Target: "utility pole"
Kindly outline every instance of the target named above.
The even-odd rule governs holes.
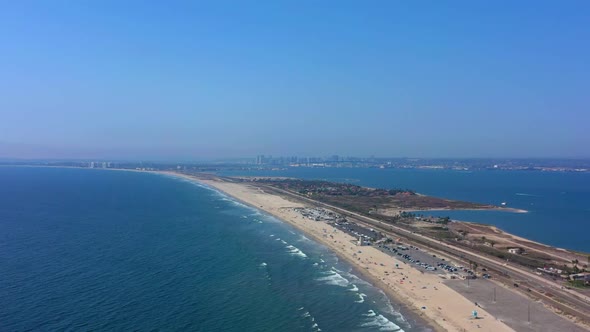
[[[494,287],[493,292],[493,301],[495,304],[496,300],[496,287]]]

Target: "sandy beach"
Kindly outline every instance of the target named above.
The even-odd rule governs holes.
[[[251,185],[232,183],[211,179],[202,179],[170,172],[173,176],[181,176],[201,183],[223,192],[243,202],[266,212],[294,226],[318,242],[327,246],[339,256],[349,262],[369,280],[384,291],[396,302],[401,303],[440,331],[513,331],[512,329],[443,283],[441,278],[433,274],[426,274],[389,255],[369,246],[357,246],[355,239],[351,236],[323,222],[314,221],[301,216],[294,208],[306,206],[297,202],[292,202],[274,194],[269,194]],[[470,316],[473,310],[477,310],[479,319],[474,319]]]

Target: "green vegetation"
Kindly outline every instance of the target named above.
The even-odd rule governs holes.
[[[409,212],[402,211],[399,216],[401,218],[410,218],[414,219],[416,216],[416,214]]]
[[[321,202],[344,208],[367,215],[379,215],[384,218],[391,218],[387,213],[388,209],[418,210],[433,209],[467,209],[488,208],[492,206],[466,202],[449,200],[416,194],[413,190],[396,188],[391,189],[378,189],[363,187],[347,183],[337,183],[319,180],[309,180],[274,178],[244,178],[239,181],[251,181],[300,194]],[[451,222],[449,217],[437,219],[439,223],[444,224]],[[414,214],[404,213],[400,219],[411,218]],[[436,224],[436,221],[427,220]],[[402,221],[398,218],[395,222]]]
[[[568,283],[569,286],[579,288],[590,288],[590,285],[586,284],[583,280],[569,280]]]
[[[411,195],[415,195],[415,192],[409,189],[380,189],[368,188],[345,183],[339,183],[317,180],[283,179],[256,179],[253,181],[271,184],[282,189],[293,191],[306,195],[313,195],[350,196],[368,197],[389,196],[394,196],[400,194]]]
[[[443,217],[439,218],[438,222],[444,225],[448,224],[451,220],[450,217],[446,216],[448,217],[441,218]]]
[[[476,245],[475,247],[478,251],[497,257],[501,259],[506,260],[520,264],[526,266],[533,268],[540,268],[551,265],[549,258],[538,256],[526,256],[513,254],[503,251],[497,249],[489,246],[483,245]]]

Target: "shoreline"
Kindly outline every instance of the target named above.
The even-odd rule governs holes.
[[[195,183],[202,187],[222,193],[234,200],[279,219],[303,233],[317,243],[321,244],[338,257],[346,261],[356,274],[366,280],[371,282],[373,286],[381,290],[393,302],[405,309],[411,314],[405,317],[418,317],[418,322],[424,321],[437,331],[441,330],[465,330],[465,328],[457,327],[453,329],[444,328],[437,324],[440,320],[445,321],[444,316],[432,318],[424,312],[415,307],[410,304],[405,303],[405,293],[400,295],[396,288],[379,276],[372,275],[373,267],[372,265],[370,271],[348,253],[346,251],[343,244],[341,249],[338,244],[333,244],[327,239],[321,237],[322,234],[309,229],[306,225],[300,225],[296,215],[295,220],[284,217],[288,213],[284,211],[274,209],[265,204],[258,206],[256,200],[252,201],[250,196],[273,196],[288,203],[289,209],[296,205],[314,206],[314,202],[307,204],[302,202],[296,198],[289,198],[273,191],[266,194],[263,189],[255,185],[239,183],[234,183],[231,178],[227,179],[221,178],[214,174],[201,174],[197,175],[185,174],[175,171],[160,171],[128,169],[99,169],[97,170],[122,171],[126,171],[144,173],[149,173],[167,176],[188,182]],[[485,226],[514,237],[515,239],[534,242],[503,231],[492,225],[487,225],[474,222],[461,222],[476,225]],[[81,167],[39,166],[29,166],[30,167],[69,168],[79,168]],[[431,209],[432,211],[457,210],[459,209]],[[503,212],[511,212],[504,208],[498,208]],[[493,319],[497,319],[490,315],[485,321]],[[242,193],[238,192],[238,187],[243,188]],[[556,248],[565,251],[573,251],[568,249],[564,249]],[[348,243],[352,239],[348,239],[343,243]],[[363,253],[366,248],[372,247],[362,247]],[[447,302],[454,301],[450,297]],[[479,328],[487,332],[487,328]],[[247,192],[249,196],[242,196]],[[474,323],[482,322],[480,319]],[[465,297],[465,296],[457,292],[460,296]],[[536,243],[544,246],[548,246],[540,243]],[[225,189],[223,185],[228,185]],[[326,227],[332,226],[325,224]],[[470,327],[474,329],[475,325]],[[285,209],[285,205],[281,208]],[[480,309],[477,310],[481,313]]]
[[[344,260],[351,267],[353,272],[370,283],[374,287],[383,292],[389,301],[399,305],[403,312],[400,314],[409,316],[417,320],[421,320],[423,325],[426,325],[434,331],[439,332],[449,331],[443,328],[433,320],[427,317],[424,317],[423,313],[405,304],[402,298],[397,294],[391,291],[383,282],[359,267],[357,263],[325,243],[323,239],[301,227],[287,220],[281,216],[259,207],[241,199],[224,190],[209,184],[200,179],[187,175],[171,172],[153,172],[157,174],[164,174],[168,176],[182,178],[199,184],[211,190],[219,192],[230,197],[240,203],[252,208],[268,214],[273,217],[278,219],[282,222],[293,227],[315,242],[325,247],[339,258]]]
[[[529,213],[529,211],[527,210],[515,208],[492,207],[487,208],[429,208],[414,210],[409,210],[406,212],[413,212],[411,213],[420,212],[426,212],[447,211],[492,211],[496,212],[515,213]]]
[[[410,315],[424,322],[435,331],[459,331],[475,329],[477,324],[480,331],[514,331],[481,308],[477,308],[480,316],[488,319],[476,320],[470,319],[469,314],[474,308],[473,304],[463,296],[444,284],[440,278],[431,274],[424,274],[400,261],[370,246],[357,247],[351,246],[355,239],[328,224],[309,221],[299,217],[290,210],[293,207],[301,207],[306,205],[287,200],[279,196],[269,194],[246,185],[193,177],[193,176],[171,172],[154,172],[182,178],[200,184],[229,196],[244,204],[269,214],[294,227],[318,243],[323,245],[351,265],[354,271],[385,293],[390,300],[405,309]],[[392,267],[392,261],[396,261],[401,266],[397,270]],[[329,235],[334,241],[328,240],[325,229],[331,229]]]

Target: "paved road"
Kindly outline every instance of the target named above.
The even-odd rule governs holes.
[[[268,190],[282,193],[296,199],[306,201],[312,204],[322,206],[330,209],[343,215],[355,218],[361,223],[365,223],[369,227],[373,227],[387,234],[395,236],[403,235],[407,238],[412,239],[421,243],[426,243],[432,248],[444,251],[458,257],[463,257],[496,270],[508,272],[513,279],[528,281],[531,286],[536,292],[535,294],[554,306],[564,311],[566,311],[590,323],[590,300],[584,295],[574,290],[561,289],[561,285],[520,268],[511,266],[496,258],[488,257],[459,247],[453,246],[394,225],[331,205],[324,203],[281,189],[275,187],[261,185]],[[554,296],[548,296],[544,294],[548,290],[564,302],[555,300]]]
[[[468,285],[465,281],[453,280],[445,281],[445,284],[461,294],[515,330],[521,332],[553,332],[557,331],[570,332],[581,332],[585,330],[572,322],[560,316],[556,316],[553,312],[544,307],[542,303],[530,301],[522,295],[511,291],[497,285],[492,281],[483,279],[471,280]]]

